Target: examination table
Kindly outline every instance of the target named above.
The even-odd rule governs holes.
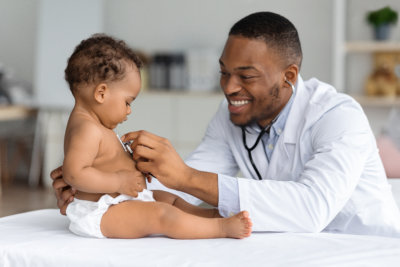
[[[308,266],[400,266],[400,239],[374,236],[364,236],[324,233],[254,233],[248,238],[242,240],[232,239],[176,240],[161,236],[154,236],[132,240],[84,238],[74,235],[67,228],[69,220],[55,209],[43,209],[0,218],[0,267],[14,266],[154,266]]]

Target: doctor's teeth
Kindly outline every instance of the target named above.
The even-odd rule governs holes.
[[[235,106],[238,106],[247,104],[250,102],[247,100],[242,100],[238,101],[230,101],[231,104]]]

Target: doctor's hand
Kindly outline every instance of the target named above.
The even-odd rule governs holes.
[[[63,180],[62,166],[61,166],[51,171],[50,176],[53,181],[52,185],[56,195],[57,201],[57,205],[60,210],[60,214],[66,215],[66,210],[69,203],[73,201],[76,190],[72,188]]]
[[[192,170],[193,169],[186,165],[171,144],[168,139],[160,137],[146,131],[129,132],[121,137],[124,142],[129,140],[133,140],[131,147],[133,151],[133,158],[136,162],[137,169],[146,175],[152,174],[155,177],[164,185],[172,189],[181,190],[181,186],[185,183],[184,179],[187,179],[190,175]]]

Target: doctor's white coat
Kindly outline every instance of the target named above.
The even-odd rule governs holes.
[[[252,153],[256,165],[264,180],[258,180],[243,145],[241,129],[230,122],[226,99],[221,105],[208,127],[206,134],[198,147],[185,162],[196,169],[218,173],[220,179],[238,179],[238,189],[239,195],[230,197],[237,198],[240,204],[240,209],[249,211],[254,231],[315,232],[325,231],[345,233],[400,236],[400,214],[392,195],[378,152],[375,140],[367,119],[360,105],[349,96],[339,93],[331,86],[314,79],[304,82],[299,75],[295,98],[284,129],[275,146],[270,162],[268,162],[262,144],[258,145]],[[220,196],[219,206],[221,214],[226,216],[231,213],[229,201],[223,201]],[[247,135],[247,144],[254,144],[258,134],[250,131]],[[235,178],[239,169],[245,178]]]

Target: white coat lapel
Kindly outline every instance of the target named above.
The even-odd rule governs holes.
[[[295,144],[297,143],[298,136],[299,134],[299,130],[303,128],[305,121],[306,116],[304,116],[305,111],[309,104],[309,94],[306,89],[304,83],[302,79],[299,74],[298,81],[296,85],[296,94],[290,111],[285,125],[283,136],[284,140],[283,141],[284,143]]]
[[[271,166],[267,174],[270,179],[286,180],[287,179],[293,180],[294,172],[299,171],[295,168],[299,163],[300,159],[300,155],[295,154],[295,147],[299,145],[298,141],[306,130],[319,119],[324,110],[330,109],[333,104],[329,100],[326,93],[326,85],[332,93],[337,93],[331,86],[323,84],[312,78],[308,83],[311,83],[309,88],[317,88],[310,91],[306,86],[300,76],[296,87],[296,95],[284,128],[284,132],[278,141],[272,156],[270,164]],[[321,87],[325,87],[323,91]],[[324,96],[324,100],[320,98]]]
[[[289,165],[289,156],[288,152],[285,147],[285,143],[283,141],[282,135],[278,140],[276,144],[271,158],[270,165],[267,171],[267,179],[277,180],[281,180],[283,179],[282,178],[287,176],[286,174],[282,173]]]
[[[295,164],[298,158],[294,154],[296,143],[297,145],[298,136],[303,128],[305,121],[304,113],[309,103],[309,97],[302,79],[299,74],[296,86],[296,95],[287,119],[283,133],[278,140],[272,155],[270,165],[267,175],[268,179],[281,180],[285,180],[290,179],[291,173],[293,169],[293,164]]]

